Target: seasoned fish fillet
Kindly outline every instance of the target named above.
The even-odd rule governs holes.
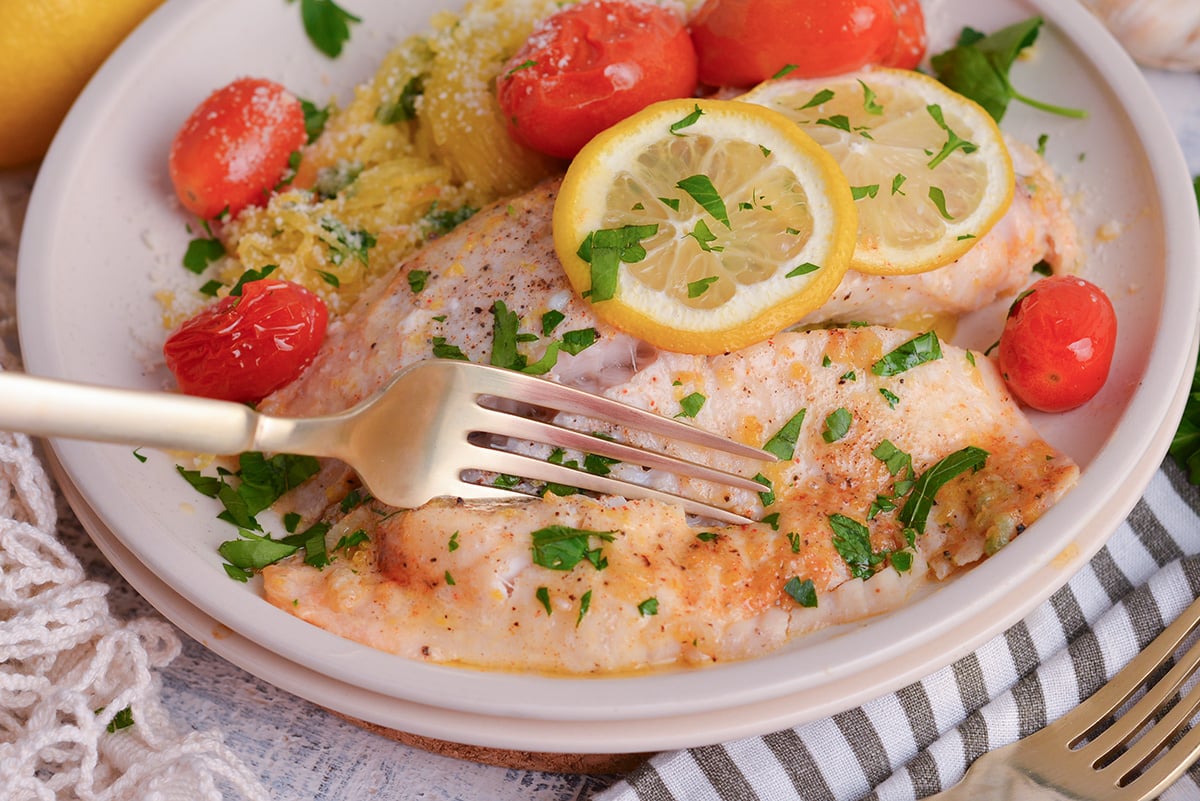
[[[865,327],[788,333],[736,353],[715,357],[664,354],[606,394],[672,416],[692,392],[705,396],[696,424],[759,445],[791,425],[794,456],[762,470],[773,499],[749,494],[729,499],[765,522],[745,526],[696,527],[672,504],[573,495],[507,503],[440,501],[406,512],[360,507],[336,525],[330,541],[362,527],[371,540],[320,571],[294,560],[264,570],[266,596],[273,604],[335,633],[406,657],[503,669],[596,673],[739,659],[766,653],[802,632],[897,607],[919,585],[983,558],[1023,530],[1074,484],[1079,470],[1070,460],[1040,439],[1008,395],[991,359],[943,344],[941,357],[892,375],[874,366],[911,340],[911,331]],[[931,467],[966,449],[980,449],[987,454],[928,495],[920,488]],[[908,513],[913,499],[929,501],[926,520]]]
[[[432,242],[365,292],[353,309],[331,324],[319,355],[300,378],[261,403],[262,410],[276,414],[303,416],[342,411],[374,393],[399,369],[448,348],[458,348],[470,361],[490,361],[493,335],[493,305],[499,300],[521,320],[520,332],[538,336],[537,340],[521,346],[532,363],[544,355],[548,342],[566,332],[595,328],[596,343],[575,355],[563,351],[548,375],[554,380],[597,392],[619,384],[661,356],[655,349],[595,319],[588,304],[573,292],[561,270],[553,246],[551,220],[557,182],[547,182],[520,196],[488,207],[447,235]],[[1048,168],[1032,150],[1014,148],[1014,159],[1020,175],[1012,206],[1003,220],[960,261],[932,273],[903,277],[869,276],[850,272],[829,303],[802,322],[807,325],[830,321],[864,321],[882,324],[918,324],[941,315],[963,313],[1014,292],[1028,280],[1031,267],[1044,258],[1056,267],[1073,268],[1077,241],[1062,195]],[[284,502],[310,520],[346,494],[354,477],[346,467],[329,461],[321,473]],[[548,311],[564,315],[550,337],[542,336],[542,318]]]

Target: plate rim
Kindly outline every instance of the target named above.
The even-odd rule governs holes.
[[[91,109],[105,100],[95,89],[109,75],[132,70],[140,42],[151,42],[158,31],[182,24],[187,15],[202,13],[202,4],[196,0],[173,0],[158,9],[143,27],[138,29],[105,65],[68,116],[47,158],[48,170],[38,176],[26,221],[26,228],[36,251],[39,234],[44,238],[51,233],[38,231],[36,227],[54,201],[54,195],[67,181],[73,161],[68,155],[70,140],[85,129]],[[1087,56],[1091,68],[1103,77],[1111,91],[1123,86],[1124,94],[1118,93],[1131,126],[1143,137],[1146,126],[1158,125],[1170,132],[1170,127],[1143,77],[1099,24],[1079,5],[1054,4],[1047,0],[1036,0],[1033,4],[1077,48]],[[1189,191],[1191,186],[1181,179],[1187,174],[1182,152],[1172,136],[1173,148],[1144,148],[1163,216],[1163,230],[1166,234],[1164,258],[1168,265],[1188,254],[1194,259],[1200,251],[1200,226],[1183,224],[1181,208],[1188,209],[1187,204],[1170,202],[1172,193],[1178,201],[1181,186]],[[574,720],[643,719],[661,716],[667,702],[653,703],[654,690],[646,690],[645,699],[631,719],[629,710],[615,711],[610,700],[602,698],[585,712],[582,708],[565,706],[533,715],[538,720]],[[1179,271],[1173,273],[1168,269],[1165,277],[1161,312],[1166,316],[1168,309],[1190,321],[1195,331],[1200,295],[1200,283],[1194,278]],[[1148,417],[1169,418],[1180,405],[1187,388],[1182,381],[1174,393],[1150,392],[1141,387],[1131,395],[1124,415],[1135,411]],[[1117,470],[1118,452],[1136,445],[1146,447],[1146,431],[1121,429],[1098,452],[1093,463],[1107,470]],[[1170,369],[1173,374],[1188,374],[1184,354],[1164,348],[1161,338],[1155,340],[1148,368]],[[1046,514],[1043,528],[1058,527],[1058,541],[1075,542],[1082,525],[1071,522],[1057,506]],[[731,693],[720,703],[713,702],[713,709],[739,707],[764,700],[766,691],[747,688],[741,693]],[[18,262],[18,320],[22,306],[30,309],[30,304],[20,302],[37,288],[37,283],[22,279],[30,274],[29,257]],[[417,695],[418,701],[429,702],[440,701],[439,707],[468,711],[481,704],[475,695],[459,699],[436,699],[431,694]],[[416,677],[439,677],[449,670],[462,679],[462,669],[425,665],[404,660]],[[1111,518],[1111,534],[1146,487],[1143,482],[1131,493],[1127,487],[1119,505],[1124,508],[1119,517],[1105,516]],[[31,366],[53,364],[54,357],[22,337],[22,351],[34,355],[26,364]],[[1122,479],[1138,473],[1141,482],[1139,467],[1156,450],[1158,455],[1152,461],[1156,467],[1166,450],[1166,444],[1155,440],[1154,450],[1144,452],[1142,461],[1124,467]],[[527,717],[529,712],[521,702],[505,703],[494,698],[486,707],[498,713]],[[1005,579],[999,560],[990,560],[972,569],[973,573],[1001,582]],[[555,678],[553,682],[561,688],[569,683],[586,684],[593,692],[598,685],[618,681],[624,684],[627,680],[596,678]],[[69,461],[78,457],[83,444],[55,441],[52,446]],[[1035,549],[1023,539],[1017,539],[1003,552],[1027,556]],[[374,680],[358,684],[382,693],[395,693],[395,683]],[[692,685],[697,680],[681,678],[686,673],[670,673],[672,684]],[[843,663],[842,673],[865,667],[866,657],[857,663]],[[276,651],[286,658],[303,658],[304,654],[286,648]],[[310,630],[314,627],[281,612],[281,616]],[[1181,166],[1179,181],[1170,180],[1170,170]],[[663,683],[651,677],[642,677],[650,687]],[[1098,549],[1107,538],[1107,534],[1094,544],[1093,551]],[[1067,34],[1063,19],[1068,20],[1074,35]],[[345,666],[334,666],[333,672],[344,675]],[[1038,560],[1043,568],[1050,557],[1044,554]],[[987,629],[992,634],[1001,627],[998,622]],[[27,252],[25,236],[23,232],[21,252]],[[249,633],[268,634],[259,626]],[[1020,616],[1011,614],[1003,619],[1013,622]],[[342,639],[321,631],[324,636],[336,641]],[[215,611],[196,604],[206,614]],[[1147,484],[1154,472],[1150,470],[1145,477]],[[392,660],[401,658],[375,652]],[[1195,357],[1195,342],[1193,338],[1192,365]],[[769,656],[753,661],[767,663]],[[574,690],[567,689],[562,692],[563,698]],[[1087,37],[1079,35],[1079,29],[1088,33]],[[896,616],[905,620],[903,610]],[[1182,253],[1173,254],[1175,245]],[[85,157],[79,152],[74,159]],[[944,623],[938,632],[950,625]],[[1190,311],[1181,311],[1190,304]]]

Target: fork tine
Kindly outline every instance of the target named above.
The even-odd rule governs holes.
[[[1137,793],[1139,798],[1155,798],[1182,775],[1195,761],[1200,752],[1200,725],[1189,731],[1156,762],[1126,786]]]
[[[1176,651],[1185,638],[1200,624],[1200,599],[1197,599],[1170,625],[1106,684],[1084,703],[1065,715],[1052,725],[1072,748],[1097,724],[1113,715],[1142,685],[1150,674]]]
[[[636,498],[649,498],[668,502],[682,506],[687,512],[731,524],[747,524],[755,522],[748,518],[718,507],[708,505],[690,498],[611,478],[597,475],[554,464],[537,458],[481,446],[473,445],[477,451],[469,466],[474,468],[539,480],[558,483],[611,495]]]
[[[1100,772],[1111,773],[1120,785],[1125,777],[1149,763],[1168,741],[1190,721],[1200,704],[1200,693],[1193,692],[1180,699],[1172,709],[1150,728],[1122,754]],[[1161,680],[1148,690],[1145,696],[1108,730],[1098,737],[1097,741],[1119,727],[1125,731],[1113,735],[1114,742],[1100,753],[1105,754],[1127,741],[1152,719],[1156,711],[1162,708],[1200,664],[1200,643],[1196,643],[1187,653]]]
[[[760,492],[764,488],[761,484],[742,476],[654,451],[646,450],[563,427],[491,409],[479,407],[480,420],[493,422],[490,428],[479,427],[483,431],[587,452],[644,466],[660,468],[671,472],[754,492]]]
[[[581,390],[561,385],[549,380],[501,368],[446,359],[448,368],[461,372],[475,392],[589,417],[605,420],[736,456],[771,462],[779,460],[775,455],[755,447],[735,442],[691,425]]]

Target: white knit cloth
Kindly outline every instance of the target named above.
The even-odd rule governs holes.
[[[109,612],[107,585],[87,579],[82,565],[56,536],[57,512],[53,488],[27,436],[0,432],[0,800],[15,801],[86,799],[100,801],[206,801],[238,796],[256,801],[268,798],[259,781],[224,744],[218,731],[188,731],[173,724],[160,700],[158,671],[179,655],[181,644],[173,629],[162,620],[144,618],[122,621]],[[11,280],[15,251],[0,247],[0,291],[0,337],[10,341],[14,328]],[[0,242],[14,242],[20,206],[0,196]],[[108,732],[112,718],[128,707],[134,724]],[[17,359],[0,343],[0,365],[13,367]]]

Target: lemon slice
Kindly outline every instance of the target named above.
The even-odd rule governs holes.
[[[858,209],[858,243],[851,266],[858,271],[879,274],[906,274],[939,268],[959,258],[1001,218],[1011,203],[1014,179],[1009,153],[995,121],[983,108],[924,74],[905,70],[878,68],[829,78],[767,81],[738,99],[771,108],[793,119],[835,157],[852,186]]]
[[[553,218],[555,246],[570,282],[602,319],[663,349],[692,353],[722,353],[767,339],[825,302],[846,272],[855,243],[856,219],[850,188],[831,156],[787,118],[760,106],[727,100],[685,99],[655,103],[597,136],[574,158],[562,183]]]

